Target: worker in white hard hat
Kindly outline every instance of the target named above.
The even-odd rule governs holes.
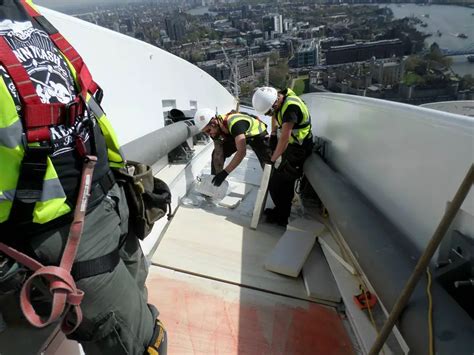
[[[291,212],[291,205],[294,193],[294,185],[296,180],[302,177],[304,160],[311,154],[313,146],[313,138],[310,114],[305,103],[290,89],[279,91],[272,87],[261,87],[256,89],[252,99],[252,105],[258,113],[272,117],[272,127],[270,139],[270,147],[272,151],[271,162],[273,163],[281,157],[281,164],[274,170],[269,183],[269,189],[275,208],[265,210],[268,222],[286,226]],[[278,139],[278,130],[281,131]]]
[[[214,185],[220,186],[227,177],[241,162],[246,154],[246,145],[249,144],[255,152],[261,165],[270,162],[270,151],[267,141],[267,125],[256,117],[248,114],[232,111],[223,116],[219,115],[214,111],[207,108],[197,110],[194,117],[195,124],[201,132],[208,134],[214,140],[214,150],[212,154],[211,173],[215,176],[212,181]],[[225,159],[234,153],[236,153],[229,164],[224,168]]]

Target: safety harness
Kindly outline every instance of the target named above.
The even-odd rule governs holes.
[[[61,103],[43,104],[37,94],[28,74],[4,38],[0,36],[0,62],[9,74],[18,92],[22,105],[22,117],[25,136],[24,146],[25,153],[20,172],[16,194],[11,213],[14,220],[20,211],[24,215],[24,208],[31,208],[38,199],[42,190],[42,183],[46,170],[48,157],[52,150],[50,131],[49,127],[61,124],[72,126],[77,118],[82,118],[77,133],[83,125],[90,125],[90,132],[93,132],[91,111],[84,115],[89,109],[86,102],[88,94],[95,95],[96,101],[101,102],[102,91],[94,81],[87,67],[78,53],[58,31],[26,1],[22,0],[21,3],[30,16],[46,31],[53,42],[75,69],[81,90],[74,101],[66,105]],[[80,305],[84,293],[76,287],[71,271],[82,234],[93,177],[94,167],[97,161],[94,136],[91,140],[91,152],[88,152],[84,141],[79,134],[75,134],[76,150],[83,160],[82,176],[79,191],[75,205],[74,214],[67,241],[59,266],[45,266],[32,258],[5,244],[0,242],[0,251],[24,265],[34,272],[24,284],[20,294],[20,305],[25,316],[32,325],[41,328],[53,323],[62,317],[61,328],[64,333],[71,333],[78,327],[82,320]],[[31,292],[33,279],[40,277],[48,282],[50,291],[53,296],[51,312],[47,319],[40,317],[31,304]],[[75,322],[68,319],[67,324],[65,315],[70,313],[75,317]]]

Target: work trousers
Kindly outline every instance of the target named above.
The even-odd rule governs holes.
[[[303,174],[303,166],[306,159],[312,152],[313,144],[312,139],[307,139],[302,145],[294,144],[290,144],[282,155],[280,164],[277,168],[273,170],[269,183],[269,189],[270,195],[275,205],[273,216],[282,224],[287,224],[291,211],[292,202],[294,194],[294,187],[296,180],[300,178]]]
[[[230,136],[220,140],[214,140],[214,149],[212,155],[211,174],[215,175],[223,170],[225,159],[231,156],[237,150],[234,138]],[[246,139],[246,143],[251,146],[252,149],[255,153],[263,169],[264,163],[270,164],[271,158],[271,151],[268,144],[268,139],[264,134]]]
[[[127,237],[128,223],[128,208],[123,190],[116,184],[98,206],[86,216],[84,230],[78,250],[76,261],[90,260],[107,254],[120,247],[120,260],[114,271],[82,279],[77,282],[77,287],[85,292],[81,305],[83,320],[79,328],[67,337],[80,342],[86,354],[101,355],[144,354],[152,338],[155,322],[158,312],[153,306],[147,304],[147,293],[145,287],[145,281],[148,271],[146,261],[136,237]],[[69,232],[69,225],[31,237],[31,247],[43,264],[58,264]],[[44,296],[36,300],[36,306],[47,305],[48,297]],[[33,333],[38,330],[32,327],[28,329]],[[11,341],[25,341],[21,339],[11,339]],[[0,351],[4,355],[8,352]]]

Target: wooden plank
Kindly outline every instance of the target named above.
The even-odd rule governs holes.
[[[310,254],[303,267],[303,278],[307,293],[309,297],[317,299],[323,299],[335,302],[336,303],[341,302],[341,296],[336,283],[323,252],[321,246],[316,242]]]
[[[320,305],[314,303],[266,293],[204,278],[151,266],[147,282],[149,302],[154,304],[160,309],[160,317],[168,331],[168,354],[223,354],[227,355],[248,354],[295,354],[354,355],[350,338],[339,315],[334,308]]]
[[[325,247],[323,251],[335,279],[346,308],[346,312],[351,323],[353,330],[357,337],[362,348],[364,354],[368,354],[369,351],[377,335],[376,330],[370,321],[368,316],[354,304],[353,296],[360,293],[359,284],[356,278],[347,271],[342,265],[339,260],[335,258],[333,253],[329,252]],[[387,355],[392,354],[392,351],[385,345],[381,354]]]
[[[304,218],[297,218],[294,220],[290,221],[290,222],[287,226],[287,230],[304,231],[311,233],[317,236],[321,233],[322,233],[325,228],[324,224],[321,223],[317,221]]]
[[[267,258],[264,265],[267,270],[293,277],[297,277],[299,274],[315,242],[316,237],[312,234],[307,232],[287,230]]]
[[[257,228],[262,210],[266,203],[267,191],[272,168],[270,164],[265,164],[264,170],[262,176],[261,182],[258,191],[251,222],[250,228],[255,229]]]
[[[243,201],[236,209],[231,209],[214,207],[209,211],[198,208],[190,208],[181,206],[178,210],[152,258],[153,264],[160,265],[242,285],[253,287],[299,298],[307,299],[306,292],[302,280],[290,278],[267,271],[264,267],[265,258],[275,246],[282,232],[278,227],[268,224],[261,224],[258,230],[253,230],[247,227],[250,217],[242,216],[240,210],[245,205]]]
[[[330,232],[324,232],[319,238],[318,236],[318,241],[323,248],[327,251],[331,253],[335,259],[342,264],[352,275],[356,275],[358,273],[353,266],[344,258],[341,250],[339,246],[332,236]]]

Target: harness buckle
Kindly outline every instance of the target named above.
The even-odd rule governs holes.
[[[94,96],[94,98],[98,105],[100,105],[104,96],[103,91],[103,89],[99,87],[98,88]]]
[[[80,100],[76,98],[76,99],[66,104],[65,105],[65,125],[69,127],[73,126],[75,120],[79,115],[79,111]]]

